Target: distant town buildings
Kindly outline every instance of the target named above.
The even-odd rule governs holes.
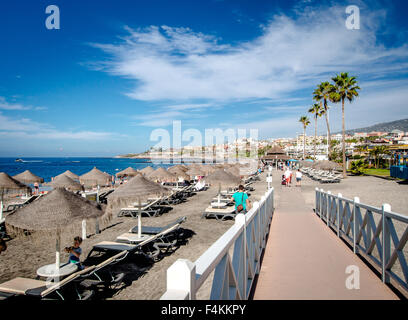
[[[250,138],[240,138],[228,143],[218,144],[206,146],[186,146],[179,148],[164,150],[152,148],[148,151],[149,155],[153,157],[172,158],[176,157],[189,158],[202,158],[211,159],[264,156],[273,153],[275,147],[277,147],[285,153],[290,158],[303,158],[303,147],[304,139],[306,142],[305,149],[306,157],[313,158],[316,154],[316,159],[322,160],[328,158],[328,146],[327,135],[321,135],[316,137],[316,150],[315,147],[315,137],[306,135],[305,140],[302,133],[293,138],[282,138],[255,140]],[[395,148],[406,148],[408,145],[408,132],[404,132],[400,130],[394,130],[390,132],[358,132],[351,135],[347,134],[345,137],[346,145],[346,155],[351,156],[362,154],[362,149],[369,150],[379,145],[392,146]],[[341,151],[342,134],[331,134],[332,151],[337,152]]]

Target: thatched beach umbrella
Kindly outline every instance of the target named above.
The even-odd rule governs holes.
[[[147,175],[154,171],[155,171],[152,167],[148,166],[149,167],[146,167],[140,170],[139,172],[146,176]]]
[[[222,169],[218,169],[208,175],[205,179],[207,183],[209,183],[213,185],[218,185],[222,187],[231,188],[229,187],[234,187],[240,184],[241,180],[240,178]]]
[[[191,168],[185,173],[188,175],[193,179],[197,176],[204,176],[207,174],[200,168]]]
[[[76,191],[81,191],[83,190],[83,186],[78,182],[70,178],[69,176],[63,174],[56,177],[50,182],[45,184],[45,185],[50,186],[54,188],[64,188],[71,191],[75,192]]]
[[[300,159],[299,164],[303,167],[311,167],[315,164],[314,163],[313,161],[301,160]]]
[[[31,231],[36,231],[40,233],[56,235],[56,267],[57,275],[60,265],[60,242],[62,230],[66,230],[73,226],[74,222],[90,219],[96,219],[104,214],[100,206],[86,199],[79,195],[73,193],[62,188],[56,188],[36,201],[28,205],[17,210],[6,217],[6,223],[7,229],[14,233],[22,233],[26,230]]]
[[[206,165],[202,164],[204,165],[200,165],[199,169],[204,172],[205,175],[207,175],[214,171],[216,168],[214,166],[210,165]]]
[[[186,166],[182,165],[177,165],[173,166],[169,168],[168,169],[169,172],[173,173],[173,171],[180,171],[180,170],[184,172],[185,172],[189,169]]]
[[[171,174],[172,174],[178,178],[178,179],[181,178],[184,180],[190,180],[190,176],[187,174],[182,170],[178,168],[177,168],[173,170],[172,169]]]
[[[30,171],[28,170],[27,170],[23,172],[12,177],[15,179],[21,182],[26,184],[35,183],[43,183],[44,181],[44,179],[38,176],[37,176]]]
[[[177,179],[177,177],[172,173],[161,167],[156,170],[145,176],[149,179],[152,180],[169,181],[176,181]]]
[[[90,171],[80,176],[80,180],[81,184],[83,184],[87,187],[93,187],[98,185],[100,186],[104,186],[109,185],[111,180],[111,176],[110,175],[106,173],[101,171],[95,167]]]
[[[240,178],[222,169],[217,169],[205,178],[206,182],[212,185],[218,185],[219,189],[218,190],[218,202],[219,204],[220,200],[221,187],[229,188],[234,187],[240,184],[241,180]]]
[[[133,177],[139,174],[140,174],[140,172],[131,167],[129,167],[117,173],[116,172],[116,176],[119,178],[124,177]]]
[[[63,173],[62,173],[59,175],[53,178],[55,179],[64,175],[67,176],[73,180],[78,180],[79,182],[79,176],[69,170],[67,170]]]
[[[120,186],[112,193],[107,197],[108,201],[106,212],[110,215],[121,208],[132,206],[133,203],[138,202],[140,207],[141,201],[147,201],[151,197],[157,196],[158,197],[170,194],[171,191],[168,189],[163,187],[159,184],[149,180],[141,174],[137,176],[132,178],[127,183]],[[138,217],[139,233],[139,239],[141,236],[141,215],[139,212]]]
[[[332,170],[341,171],[342,169],[341,165],[335,162],[327,160],[321,160],[323,161],[318,161],[313,164],[312,168],[320,170]]]
[[[28,193],[30,193],[32,189],[23,183],[11,177],[7,174],[3,172],[0,172],[0,190],[1,194],[0,207],[0,223],[2,222],[3,218],[3,198],[4,194],[11,193],[15,193],[16,191],[20,191]]]

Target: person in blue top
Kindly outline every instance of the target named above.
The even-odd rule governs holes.
[[[243,213],[245,214],[251,207],[251,206],[248,195],[244,192],[244,186],[239,184],[238,191],[234,193],[231,199],[235,204],[235,213]],[[242,205],[242,207],[239,206]],[[242,210],[239,209],[242,208]]]
[[[69,263],[79,264],[78,265],[79,269],[81,269],[83,268],[81,264],[80,263],[80,256],[82,252],[82,250],[80,246],[82,242],[82,238],[78,236],[74,238],[74,245],[71,247],[66,247],[65,250],[68,254],[69,252]]]

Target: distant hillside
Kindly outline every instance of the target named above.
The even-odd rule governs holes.
[[[408,132],[408,119],[402,119],[404,120],[400,120],[389,122],[376,124],[368,127],[349,130],[346,130],[346,134],[352,134],[360,132],[390,132],[394,130],[400,130],[404,132]],[[342,132],[337,132],[340,133]]]

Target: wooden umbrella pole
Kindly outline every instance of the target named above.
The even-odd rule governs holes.
[[[0,209],[0,223],[2,222],[3,218],[3,195],[4,191],[3,188],[1,194]]]
[[[218,194],[218,205],[220,205],[221,190],[221,183],[219,183]]]
[[[55,273],[58,274],[59,274],[60,260],[60,245],[61,239],[60,234],[60,230],[57,230],[56,248],[56,262]]]
[[[139,196],[138,201],[138,237],[140,240],[141,236],[141,213],[142,215],[141,208],[141,201]]]

